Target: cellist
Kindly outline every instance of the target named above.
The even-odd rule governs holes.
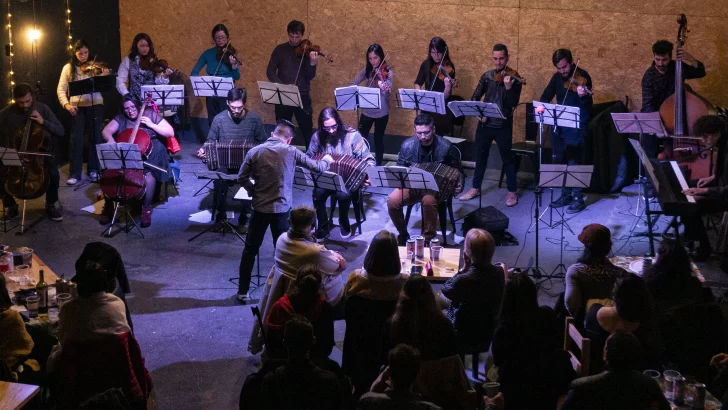
[[[157,182],[166,182],[169,178],[169,155],[164,144],[160,139],[174,137],[174,130],[168,122],[149,106],[142,115],[140,129],[149,134],[152,145],[152,149],[145,162],[155,167],[145,166],[145,191],[143,199],[141,218],[141,227],[145,228],[151,226],[152,208],[152,202]],[[133,129],[141,108],[130,94],[123,98],[122,112],[112,119],[102,132],[103,137],[107,143],[115,143],[115,136],[132,127]],[[104,225],[108,223],[113,214],[113,207],[111,201],[106,199],[99,223]]]
[[[14,138],[22,138],[29,117],[32,127],[41,127],[44,137],[44,143],[41,152],[52,153],[52,149],[50,136],[61,138],[64,134],[64,128],[57,118],[48,106],[35,100],[32,87],[25,83],[19,83],[13,87],[13,96],[14,102],[0,111],[0,146],[17,149],[20,144]],[[55,205],[58,200],[59,176],[58,169],[55,164],[53,156],[49,155],[43,158],[43,166],[49,179],[48,187],[45,193],[45,208],[48,219],[58,222],[62,221],[63,217]],[[0,189],[4,210],[4,221],[17,217],[19,213],[17,204],[14,198],[5,191],[5,182],[8,169],[3,167],[0,171]]]

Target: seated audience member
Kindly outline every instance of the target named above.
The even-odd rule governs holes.
[[[342,368],[351,379],[355,389],[355,396],[359,396],[368,390],[383,365],[382,336],[386,325],[394,312],[402,288],[409,275],[401,273],[401,268],[396,237],[390,231],[382,230],[375,235],[371,242],[364,259],[363,268],[355,270],[350,274],[345,286],[345,312],[346,328],[343,347]]]
[[[30,354],[34,346],[34,342],[25,327],[25,324],[20,314],[16,311],[11,309],[12,303],[6,285],[5,276],[0,273],[0,336],[0,381],[14,382],[17,381],[24,382],[25,367],[29,364],[26,359]],[[40,371],[40,367],[36,361],[32,360],[32,369],[28,367],[28,373]]]
[[[343,408],[342,401],[351,394],[342,390],[335,374],[317,367],[310,359],[312,350],[316,348],[317,340],[315,336],[314,326],[303,317],[292,317],[285,325],[284,333],[282,342],[287,352],[288,360],[286,364],[267,374],[263,380],[262,387],[263,408],[274,410],[314,410],[327,409],[338,410]]]
[[[495,241],[489,233],[481,229],[470,229],[466,235],[463,250],[464,266],[463,270],[447,281],[442,288],[442,294],[451,301],[447,316],[452,320],[457,333],[459,346],[462,354],[470,354],[473,346],[484,345],[486,350],[491,341],[503,295],[505,279],[503,269],[492,264],[492,259],[495,249]]]
[[[603,354],[606,370],[598,375],[579,378],[572,382],[567,396],[560,410],[616,410],[644,410],[648,409],[667,410],[671,408],[658,384],[648,376],[636,370],[634,364],[641,361],[641,349],[639,341],[631,333],[615,332],[609,336],[604,346]]]
[[[102,242],[90,242],[85,247],[82,253],[75,263],[75,269],[77,273],[82,271],[86,267],[86,262],[90,260],[99,263],[107,273],[107,285],[106,292],[115,295],[124,302],[127,321],[133,331],[133,326],[129,310],[125,298],[125,294],[132,293],[126,273],[124,264],[120,254],[113,246]]]
[[[590,338],[592,355],[590,365],[591,373],[595,374],[602,371],[603,365],[600,353],[608,336],[615,331],[635,334],[642,345],[646,361],[638,364],[637,368],[643,369],[647,366],[657,365],[657,359],[662,353],[662,347],[659,339],[654,321],[654,310],[652,298],[643,279],[637,275],[631,274],[618,282],[614,292],[614,306],[604,306],[598,302],[592,305],[586,315],[584,337]]]
[[[289,230],[281,235],[276,242],[275,253],[275,264],[269,276],[261,299],[258,305],[262,318],[266,318],[274,303],[278,301],[286,292],[291,284],[295,279],[298,268],[307,264],[317,265],[323,275],[322,284],[328,302],[333,306],[338,306],[336,312],[343,317],[343,306],[344,283],[341,273],[346,267],[346,261],[339,253],[328,250],[321,244],[316,243],[312,235],[316,225],[316,213],[311,207],[299,206],[291,210],[289,218]],[[263,339],[259,324],[255,321],[248,348],[251,353],[257,354],[263,349]]]
[[[615,266],[608,260],[608,256],[611,251],[612,243],[610,230],[605,226],[598,224],[590,224],[584,227],[578,239],[584,246],[583,254],[576,264],[571,265],[568,269],[566,275],[566,283],[564,299],[566,307],[572,317],[581,318],[585,314],[587,301],[591,299],[610,299],[617,279],[627,274],[625,270]]]
[[[316,357],[329,357],[334,345],[334,328],[333,309],[320,292],[322,276],[316,265],[307,264],[303,266],[298,270],[296,278],[287,291],[271,308],[270,312],[264,321],[267,331],[267,351],[271,359],[286,358],[283,339],[285,324],[296,315],[301,315],[310,321],[314,328],[315,342],[311,350],[311,356]]]
[[[455,332],[451,322],[447,318],[437,304],[432,288],[427,278],[421,275],[413,275],[405,282],[391,321],[389,340],[392,346],[403,343],[411,346],[419,350],[423,361],[435,360],[457,355],[457,341]]]
[[[58,371],[60,408],[75,408],[81,403],[99,393],[115,387],[121,388],[133,409],[145,409],[152,387],[151,379],[144,365],[144,360],[138,345],[126,320],[124,304],[119,298],[107,292],[109,279],[109,275],[100,264],[88,260],[84,269],[77,273],[74,279],[78,286],[79,297],[68,302],[64,305],[59,314],[58,338],[60,343],[60,349],[55,352],[55,367]]]
[[[558,397],[566,392],[569,383],[575,376],[567,354],[562,349],[563,333],[560,333],[555,313],[550,307],[538,305],[536,284],[526,275],[518,273],[510,276],[506,284],[497,327],[493,336],[491,350],[494,362],[498,367],[499,380],[505,400],[505,409],[524,410],[534,409],[551,410],[556,409]]]
[[[665,238],[660,242],[653,265],[645,273],[644,278],[654,298],[658,311],[663,311],[659,308],[668,308],[687,303],[704,301],[702,286],[701,282],[696,277],[692,275],[691,260],[685,248],[678,242],[669,238]]]

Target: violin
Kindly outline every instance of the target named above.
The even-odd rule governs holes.
[[[577,63],[574,69],[571,79],[564,82],[564,88],[565,88],[571,91],[576,92],[578,87],[582,87],[588,95],[593,95],[593,91],[587,87],[587,79],[579,73],[578,69],[577,71],[579,61],[578,59]]]
[[[109,70],[105,63],[101,62],[92,61],[88,61],[81,64],[80,69],[83,74],[91,76],[96,76],[103,75],[104,70]]]
[[[385,62],[382,62],[378,68],[377,73],[376,73],[379,80],[384,81],[388,79],[389,77],[390,70],[388,66]]]
[[[167,61],[163,59],[158,59],[156,54],[148,54],[147,56],[141,57],[140,55],[139,66],[142,70],[149,71],[153,71],[156,73],[162,73],[169,69],[175,70],[170,68]]]
[[[455,74],[455,70],[452,64],[446,61],[439,65],[433,65],[431,70],[431,74],[438,76],[436,77],[442,81],[444,81],[447,77],[453,84],[455,87],[456,81],[454,78]]]
[[[308,55],[312,51],[317,52],[319,56],[323,57],[328,63],[333,63],[333,56],[324,54],[321,50],[321,47],[317,45],[313,45],[313,43],[308,39],[303,39],[296,48],[295,52],[296,52],[297,57],[303,57]]]
[[[223,47],[218,47],[216,55],[217,60],[229,66],[231,66],[229,59],[232,56],[239,66],[243,64],[240,59],[237,55],[237,51],[229,42]]]
[[[504,78],[509,75],[514,81],[522,83],[520,84],[526,85],[526,82],[524,78],[520,76],[520,74],[515,70],[509,67],[507,67],[500,72],[496,73],[494,79],[495,81],[500,83],[504,82]]]

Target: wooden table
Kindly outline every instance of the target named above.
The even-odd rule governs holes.
[[[440,260],[432,263],[434,275],[426,277],[432,282],[444,282],[457,273],[459,266],[461,253],[461,249],[457,248],[441,248]],[[425,259],[415,259],[415,265],[424,267],[429,260],[429,249],[425,249]],[[403,262],[407,261],[406,256],[407,252],[406,247],[398,246],[400,259]],[[452,271],[448,272],[446,268],[452,268]],[[427,275],[423,268],[423,275]]]
[[[16,281],[6,280],[8,291],[12,297],[14,292],[22,288],[30,288],[35,286],[40,277],[40,270],[44,270],[44,281],[49,285],[54,285],[58,278],[54,272],[34,253],[33,256],[33,260],[31,270],[29,275],[34,282],[33,285],[28,285],[20,286]]]
[[[5,410],[15,410],[20,409],[32,399],[40,390],[39,386],[16,383],[12,383],[0,381],[0,409]]]

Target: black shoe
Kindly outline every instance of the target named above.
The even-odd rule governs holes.
[[[327,238],[329,234],[328,229],[324,228],[319,228],[321,229],[316,229],[314,236],[317,242],[321,242]]]
[[[565,212],[571,214],[572,214],[578,213],[582,211],[587,207],[582,199],[577,199],[572,201]]]
[[[1,220],[4,221],[8,221],[18,217],[19,213],[18,207],[17,205],[13,205],[4,209],[5,213]]]
[[[703,262],[707,260],[708,260],[712,253],[712,251],[710,247],[700,247],[690,252],[690,256],[693,261],[698,262]]]
[[[405,234],[403,235],[401,234],[397,236],[398,240],[398,245],[401,246],[406,246],[406,243],[410,238],[409,234]]]
[[[352,236],[352,233],[351,226],[346,227],[342,226],[340,226],[340,235],[342,239],[346,239]]]
[[[48,218],[54,221],[59,222],[63,220],[63,217],[61,213],[56,209],[54,205],[46,205],[45,210],[46,210],[46,214]]]
[[[566,196],[562,195],[561,197],[550,203],[551,207],[556,208],[558,208],[566,206],[572,203],[573,199],[571,195]]]

